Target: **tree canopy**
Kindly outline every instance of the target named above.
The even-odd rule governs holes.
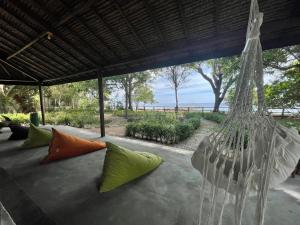
[[[209,60],[205,62],[208,67],[209,72],[204,72],[203,67],[204,62],[200,62],[191,64],[191,67],[201,75],[205,80],[209,82],[215,96],[215,100],[214,107],[213,111],[218,113],[220,105],[224,99],[226,94],[228,90],[233,84],[236,80],[239,71],[240,59],[237,55],[232,57],[229,57]]]

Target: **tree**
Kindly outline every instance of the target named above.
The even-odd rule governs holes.
[[[120,89],[124,91],[125,102],[124,107],[125,105],[125,116],[127,119],[128,113],[128,109],[133,111],[132,101],[132,97],[135,90],[139,87],[144,84],[151,79],[151,75],[149,71],[143,71],[145,72],[140,72],[129,74],[112,77],[113,78],[108,79],[108,85],[115,88]]]
[[[266,72],[273,73],[274,73],[274,70],[277,70],[282,73],[290,69],[300,69],[300,45],[297,45],[293,46],[289,46],[287,47],[268,50],[263,52],[263,63],[266,70]]]
[[[175,96],[175,101],[176,103],[175,108],[175,112],[178,112],[179,99],[178,98],[178,91],[188,80],[189,75],[190,77],[190,69],[188,66],[184,65],[179,65],[181,66],[172,66],[164,68],[159,71],[162,75],[164,77],[168,80],[171,86],[174,90]]]
[[[65,106],[63,107],[80,108],[90,108],[93,110],[97,107],[98,103],[98,85],[97,80],[93,79],[95,80],[90,80],[84,81],[65,84],[46,87],[44,93],[45,99],[47,104],[49,108],[59,106],[57,107]],[[106,81],[104,78],[104,100],[108,100],[110,93],[110,88],[106,85]]]
[[[191,65],[205,80],[209,82],[215,96],[215,99],[213,112],[219,112],[219,108],[228,90],[236,80],[239,69],[239,64],[240,62],[239,57],[236,56],[232,57],[223,58],[208,60],[206,63],[212,73],[208,74],[203,70],[203,62],[195,63]]]
[[[144,103],[144,106],[146,103],[150,103],[153,104],[155,102],[154,97],[153,91],[147,85],[143,85],[143,86],[138,87],[135,91],[133,95],[133,99],[135,103],[136,109],[137,111],[140,102]]]
[[[265,85],[265,90],[266,102],[267,106],[272,107],[279,107],[283,109],[283,110],[287,108],[292,108],[300,104],[300,68],[294,68],[285,72],[281,78],[281,79],[275,81],[271,84],[267,85]]]
[[[268,73],[272,74],[276,73],[278,75],[277,79],[270,84],[265,85],[265,92],[266,102],[267,106],[272,107],[277,107],[282,108],[283,112],[287,108],[291,108],[296,106],[300,104],[300,44],[295,46],[290,46],[282,48],[269,50],[264,52],[263,55],[265,71]]]
[[[14,111],[17,109],[24,113],[28,113],[31,112],[36,111],[37,108],[39,104],[37,96],[38,96],[38,88],[34,86],[29,86],[9,85],[3,85],[0,92],[1,108],[1,110],[6,111]]]
[[[0,113],[16,112],[18,109],[18,105],[13,99],[11,95],[12,93],[12,91],[15,86],[0,85]]]

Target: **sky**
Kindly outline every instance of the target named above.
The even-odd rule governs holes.
[[[179,89],[178,93],[179,101],[179,105],[183,104],[185,105],[189,104],[210,103],[214,103],[214,95],[212,90],[208,82],[202,78],[200,74],[196,72],[192,72],[188,78],[186,83]],[[175,106],[175,96],[174,89],[170,85],[168,80],[162,76],[158,76],[153,80],[150,83],[154,96],[156,103],[152,105],[161,106]],[[112,94],[111,99],[118,99],[118,101],[124,101],[124,95],[123,91],[115,91]],[[210,72],[208,68],[205,65],[203,69],[206,74]]]
[[[180,88],[178,92],[179,100],[179,105],[185,106],[189,105],[190,106],[202,104],[209,104],[209,105],[214,103],[214,94],[210,85],[199,73],[195,72],[191,72],[190,76],[188,77],[188,81]],[[170,85],[167,79],[161,76],[160,76],[155,79],[151,81],[150,85],[153,91],[156,103],[152,105],[159,106],[170,106],[175,107],[175,96],[174,89]],[[124,101],[124,94],[122,91],[118,91],[113,94],[112,98],[118,99],[120,101]],[[264,76],[264,82],[269,83],[273,81],[274,77],[266,74]],[[210,74],[210,70],[204,63],[203,68],[204,73]]]
[[[178,92],[179,100],[179,104],[206,103],[214,103],[214,95],[210,86],[208,82],[202,78],[200,74],[194,72],[188,77],[188,81],[180,88]],[[162,106],[171,104],[175,105],[175,94],[173,89],[170,85],[166,78],[160,77],[151,82],[151,85],[155,96],[155,100],[157,101],[156,105],[162,105]]]

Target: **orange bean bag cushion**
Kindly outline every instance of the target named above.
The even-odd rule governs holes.
[[[53,138],[52,139],[49,146],[49,152],[47,156],[43,159],[41,163],[47,163],[53,161],[67,158],[77,156],[91,152],[106,148],[106,144],[105,142],[97,141],[92,141],[84,139],[74,136],[66,134],[62,132],[57,131],[56,129],[52,129]]]

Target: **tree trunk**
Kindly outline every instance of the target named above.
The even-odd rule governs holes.
[[[177,114],[178,110],[178,93],[177,86],[175,86],[175,96],[176,102],[175,111]]]
[[[132,81],[131,77],[129,78],[128,79],[128,109],[132,111],[133,110],[132,101],[132,90],[133,92],[132,87]]]
[[[128,117],[128,88],[129,87],[125,86],[125,116],[126,120]]]
[[[213,112],[219,112],[219,108],[221,103],[223,99],[218,97],[216,97],[215,100]]]

